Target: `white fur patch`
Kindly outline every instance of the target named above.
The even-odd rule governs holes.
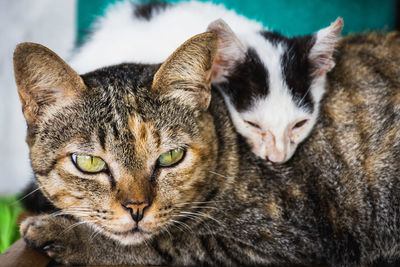
[[[97,22],[94,33],[90,38],[74,56],[70,63],[72,67],[79,73],[89,72],[101,67],[127,62],[144,63],[162,63],[178,47],[185,41],[194,35],[205,32],[209,23],[221,17],[241,39],[246,39],[246,35],[262,30],[263,26],[259,23],[248,19],[229,10],[223,6],[210,3],[192,2],[183,2],[169,7],[165,10],[160,10],[159,14],[154,15],[150,21],[134,17],[131,3],[127,1],[118,3],[107,10],[106,15]]]

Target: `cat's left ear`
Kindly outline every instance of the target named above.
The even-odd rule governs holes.
[[[13,58],[14,62],[14,71],[15,79],[18,89],[18,93],[21,101],[24,116],[28,124],[32,124],[38,120],[43,116],[45,110],[63,103],[78,96],[86,87],[81,77],[65,62],[51,50],[39,44],[31,43],[22,43],[16,47]]]
[[[332,56],[340,33],[343,27],[344,23],[342,18],[337,18],[330,26],[322,29],[315,33],[315,42],[310,50],[309,55],[309,59],[313,67],[312,76],[317,77],[324,75],[332,69],[335,65]]]
[[[211,97],[211,76],[213,64],[217,48],[217,36],[212,33],[204,33],[195,36],[188,40],[177,49],[161,66],[154,76],[152,86],[152,90],[180,100],[184,103],[191,106],[196,109],[206,110],[209,105]]]

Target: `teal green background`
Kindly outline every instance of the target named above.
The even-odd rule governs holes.
[[[327,26],[338,17],[343,17],[345,25],[342,34],[360,32],[368,30],[378,30],[389,31],[394,29],[396,12],[396,0],[343,0],[329,1],[307,0],[256,0],[252,1],[238,0],[214,0],[213,3],[222,3],[229,9],[233,9],[238,13],[250,18],[259,20],[270,29],[281,33],[290,36],[309,34]],[[78,41],[82,41],[84,37],[90,30],[90,25],[96,17],[103,14],[105,9],[108,5],[122,0],[98,0],[94,1],[82,0],[78,0],[78,16],[77,20],[78,32]],[[149,0],[142,0],[134,2],[149,2]],[[178,2],[178,0],[167,0],[167,2]]]

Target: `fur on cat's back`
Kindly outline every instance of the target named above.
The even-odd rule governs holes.
[[[193,102],[183,102],[182,93],[164,95],[166,103],[158,102],[158,95],[144,93],[147,89],[131,90],[141,80],[129,79],[130,74],[141,74],[149,79],[156,71],[155,80],[167,76],[165,89],[175,84],[174,73],[168,72],[171,63],[187,65],[182,55],[174,57],[157,71],[158,66],[128,64],[111,67],[83,75],[84,82],[93,89],[89,92],[99,92],[112,99],[113,95],[120,95],[119,101],[104,100],[97,102],[123,110],[129,106],[130,97],[123,97],[123,92],[132,93],[138,104],[145,105],[150,117],[156,110],[175,106],[187,111],[173,113],[176,117],[169,117],[162,111],[163,119],[176,123],[176,131],[194,131],[193,136],[205,144],[199,166],[190,170],[202,170],[189,178],[196,181],[196,186],[183,183],[172,190],[191,198],[196,205],[188,206],[185,220],[173,217],[180,222],[140,244],[123,245],[83,224],[75,225],[77,218],[45,215],[29,218],[22,224],[21,231],[28,244],[41,249],[60,262],[80,264],[145,264],[242,266],[247,265],[299,265],[362,266],[374,264],[378,260],[390,261],[399,257],[400,231],[400,103],[400,33],[371,34],[348,37],[341,40],[335,57],[336,67],[328,76],[327,94],[321,106],[321,116],[309,139],[301,145],[292,159],[284,165],[272,166],[256,158],[241,137],[235,133],[223,100],[217,92],[209,92],[206,87],[190,87],[189,97],[201,103],[203,108],[192,113],[187,109]],[[89,191],[84,187],[78,192],[62,191],[61,197],[70,194],[82,193],[89,202],[102,196],[112,196],[113,191],[92,183]],[[35,135],[46,136],[42,133],[52,123],[48,120],[30,136],[31,152],[36,150]],[[57,206],[65,204],[51,194],[46,196]],[[169,180],[162,180],[167,184],[180,178],[170,173]],[[100,98],[97,94],[83,101],[94,101]],[[212,99],[209,108],[204,110],[209,95]],[[201,96],[193,94],[198,88],[202,88]],[[51,187],[42,176],[39,180]],[[180,49],[191,47],[186,42]],[[87,125],[77,125],[85,130]],[[34,157],[43,157],[37,152]],[[172,201],[173,210],[177,205]]]

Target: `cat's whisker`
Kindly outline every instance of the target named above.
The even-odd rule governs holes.
[[[51,213],[48,215],[54,217],[62,215],[70,215],[65,211],[57,211],[55,212]]]
[[[179,213],[187,214],[203,216],[203,217],[208,218],[214,221],[220,225],[224,227],[226,226],[221,222],[217,220],[209,215],[205,213],[199,212],[201,211],[191,212],[186,211],[182,211]]]
[[[181,231],[181,232],[185,232],[186,230],[187,229],[182,229],[181,227],[176,224],[176,221],[171,219],[170,222],[172,222],[171,225],[171,227],[175,227]]]
[[[58,211],[54,212],[48,215],[54,217],[58,216],[69,215],[83,217],[88,217],[92,215],[93,216],[97,217],[95,214],[94,216],[92,211],[88,209],[89,210],[83,209],[65,209],[67,210]]]
[[[65,229],[59,234],[62,235],[76,227],[83,224],[89,224],[93,222],[89,221],[83,220],[85,221],[80,221],[71,225]]]
[[[219,176],[227,179],[231,179],[233,178],[225,175],[222,175],[222,174],[212,171],[207,171],[211,173]]]
[[[175,223],[175,226],[179,228],[180,229],[181,229],[181,231],[185,232],[185,228],[186,229],[190,232],[194,234],[194,231],[186,224],[182,222],[175,220],[171,219],[170,221],[171,221],[178,224],[183,226],[184,227],[182,231],[182,228],[178,227]]]
[[[14,205],[23,200],[29,196],[33,194],[43,188],[45,188],[45,186],[43,185],[39,186],[37,186],[39,187],[35,189],[25,195],[11,203],[10,204],[10,205]]]
[[[177,215],[172,215],[175,216],[181,217],[185,218],[190,219],[194,221],[196,222],[194,223],[203,223],[204,227],[208,229],[209,233],[214,233],[214,232],[209,225],[209,223],[204,221],[203,219],[201,222],[201,217],[199,216],[189,215],[175,214]]]
[[[152,249],[152,245],[151,247],[149,243],[148,243],[146,239],[143,239],[143,241],[145,244],[147,248]]]
[[[176,217],[174,216],[179,217],[180,217],[192,219],[196,221],[197,220],[201,218],[199,216],[187,215],[180,214],[176,214],[171,216]]]
[[[210,206],[190,206],[190,208],[199,209],[212,209],[219,210],[224,208],[222,208]]]
[[[182,205],[197,204],[205,204],[218,203],[222,203],[227,201],[221,201],[223,200],[219,201],[217,200],[213,200],[211,201],[200,201],[186,202],[182,202],[174,204],[176,205]]]
[[[100,230],[96,228],[97,229],[93,228],[93,232],[90,237],[89,240],[91,243],[101,232]]]
[[[170,239],[172,239],[172,235],[166,226],[164,229],[164,231],[166,231],[170,237]]]

